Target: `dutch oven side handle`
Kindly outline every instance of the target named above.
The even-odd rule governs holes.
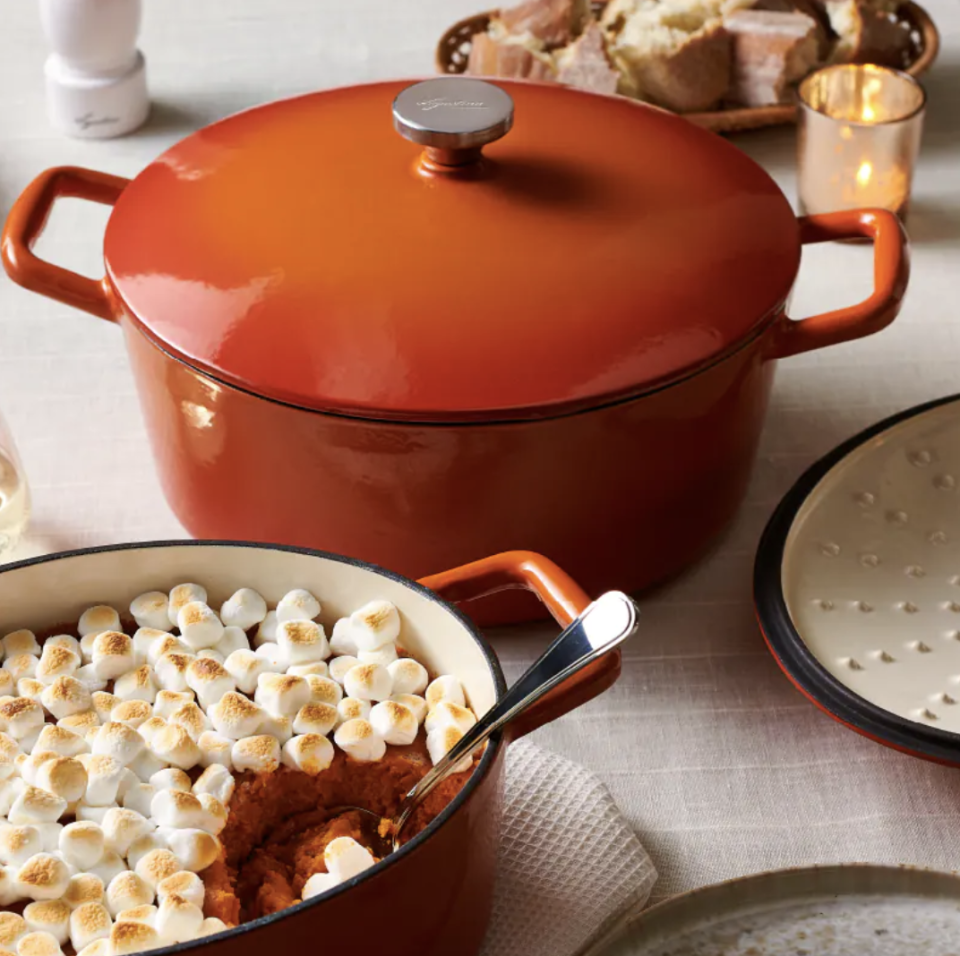
[[[507,589],[523,588],[534,592],[562,627],[566,627],[591,603],[589,597],[570,577],[551,561],[533,552],[515,551],[500,554],[423,579],[419,582],[452,603],[464,602]],[[512,738],[520,737],[565,714],[608,689],[618,679],[621,664],[620,651],[616,650],[601,657],[554,689],[512,722],[509,732]]]
[[[801,240],[803,244],[860,238],[872,238],[874,245],[874,290],[871,296],[858,304],[797,321],[784,316],[774,328],[768,355],[772,358],[781,358],[870,335],[888,326],[899,313],[909,277],[908,239],[899,219],[889,211],[877,209],[845,211],[806,217],[799,219]]]
[[[0,254],[7,273],[16,282],[27,289],[108,320],[115,321],[118,315],[113,307],[107,279],[95,280],[40,259],[32,252],[32,247],[43,231],[54,202],[60,197],[74,197],[112,206],[130,181],[121,177],[77,167],[58,167],[47,170],[32,181],[16,201],[8,217],[0,243]]]

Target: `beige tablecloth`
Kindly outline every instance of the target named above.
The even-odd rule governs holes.
[[[898,409],[960,389],[960,2],[924,0],[945,35],[940,61],[928,80],[930,107],[910,226],[914,242],[913,285],[901,319],[879,337],[782,362],[756,475],[738,522],[712,556],[680,581],[644,601],[644,631],[626,652],[623,679],[608,695],[538,734],[538,742],[588,767],[607,783],[662,874],[654,898],[714,881],[771,867],[853,860],[916,864],[951,869],[960,865],[960,773],[913,760],[862,740],[820,715],[788,685],[763,647],[751,613],[750,584],[754,547],[772,507],[804,467],[847,435]],[[0,27],[0,215],[32,176],[49,165],[76,163],[129,176],[190,129],[249,105],[309,89],[380,77],[429,74],[433,43],[448,22],[483,6],[475,0],[147,0],[142,41],[156,104],[152,125],[135,135],[115,142],[76,142],[50,131],[44,117],[42,67],[45,51],[33,2],[6,0]],[[33,487],[36,514],[26,552],[84,546],[111,541],[184,536],[162,498],[151,464],[120,336],[114,327],[28,293],[0,280],[0,405],[17,435]],[[807,250],[793,312],[801,316],[865,296],[871,274],[869,249],[820,247]],[[104,211],[88,204],[64,202],[57,209],[40,249],[66,264],[97,275]],[[795,132],[786,127],[737,138],[793,196]],[[493,636],[512,676],[540,650],[550,631],[528,627]]]

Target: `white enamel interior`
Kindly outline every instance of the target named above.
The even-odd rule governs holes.
[[[797,515],[786,542],[782,574],[784,596],[795,627],[814,656],[839,681],[870,702],[904,718],[939,729],[960,733],[960,402],[952,402],[905,420],[866,442],[836,465],[816,486]]]
[[[434,674],[454,674],[462,681],[470,706],[481,715],[496,701],[496,682],[490,666],[470,630],[442,605],[402,583],[362,567],[318,556],[242,545],[173,545],[71,555],[21,568],[0,569],[0,635],[22,627],[41,632],[59,624],[72,624],[72,634],[82,611],[93,604],[109,604],[126,616],[131,599],[148,590],[167,591],[178,583],[195,582],[207,588],[209,604],[218,612],[222,602],[241,586],[258,589],[271,607],[292,588],[306,588],[319,599],[322,609],[320,619],[329,634],[335,621],[372,599],[388,599],[398,607],[403,622],[399,642]]]

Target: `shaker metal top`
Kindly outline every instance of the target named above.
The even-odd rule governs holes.
[[[499,139],[509,131],[513,122],[513,100],[502,88],[481,80],[449,77],[443,77],[420,82],[403,90],[393,102],[394,127],[406,138],[423,146],[444,149],[475,149]]]

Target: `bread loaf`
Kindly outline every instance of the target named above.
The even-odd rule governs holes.
[[[553,82],[556,76],[551,57],[536,47],[532,40],[512,38],[483,31],[473,36],[466,68],[466,74],[478,76],[525,79],[541,82]]]
[[[556,53],[554,58],[557,69],[557,79],[561,84],[602,94],[614,94],[618,89],[619,74],[608,55],[603,31],[595,21],[591,21],[578,39]]]
[[[793,84],[813,69],[818,60],[817,25],[812,19],[801,13],[748,10],[738,12],[726,18],[725,25],[731,37],[733,61],[731,86],[726,98],[731,105],[753,107],[772,105],[790,102],[794,96]]]
[[[525,0],[517,6],[501,10],[498,17],[499,22],[508,33],[519,36],[529,36],[537,39],[548,49],[565,46],[578,36],[591,18],[590,0]]]
[[[838,63],[869,63],[900,68],[905,66],[912,48],[912,42],[908,26],[895,18],[889,11],[885,2],[868,3],[863,0],[828,0],[826,8],[832,29],[839,37],[833,52],[832,61]]]

